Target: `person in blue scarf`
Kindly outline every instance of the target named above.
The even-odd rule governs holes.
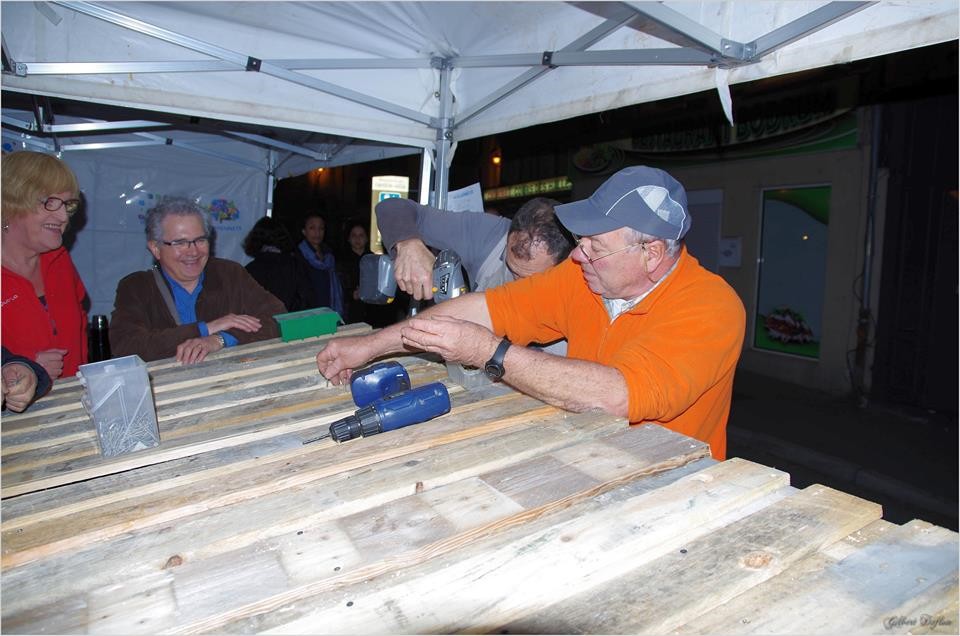
[[[316,298],[320,306],[330,307],[342,317],[344,316],[344,309],[342,289],[335,267],[335,259],[332,251],[329,246],[324,243],[326,222],[318,212],[308,212],[303,220],[302,229],[303,238],[298,247],[298,253],[306,262],[309,266],[308,271],[316,293]]]

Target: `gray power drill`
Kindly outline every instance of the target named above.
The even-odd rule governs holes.
[[[397,291],[393,260],[386,254],[367,254],[360,259],[359,286],[360,301],[371,304],[388,304],[394,301]],[[433,267],[432,285],[433,297],[436,303],[460,296],[468,291],[460,257],[454,250],[446,249],[438,254]]]

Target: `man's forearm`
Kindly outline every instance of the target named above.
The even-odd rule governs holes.
[[[492,321],[487,307],[485,294],[481,292],[467,294],[435,305],[420,313],[418,317],[444,316],[472,322],[492,330]]]
[[[625,379],[617,369],[597,363],[557,356],[525,347],[513,346],[508,349],[504,361],[505,374],[502,380],[517,390],[549,404],[574,412],[599,411],[628,418],[628,391]]]
[[[473,322],[491,330],[492,324],[486,304],[485,294],[481,293],[471,293],[432,306],[418,313],[417,318],[425,319],[438,316],[444,316]],[[407,323],[405,320],[374,332],[364,337],[366,347],[373,358],[398,353],[404,353],[409,351],[404,345],[401,338],[401,331]]]

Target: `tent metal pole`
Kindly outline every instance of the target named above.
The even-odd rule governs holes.
[[[459,57],[452,59],[453,66],[459,68],[506,68],[516,66],[535,67],[543,64],[545,55],[549,55],[550,66],[558,67],[571,66],[607,66],[630,65],[654,66],[658,65],[681,66],[705,66],[719,62],[719,57],[711,53],[689,48],[660,48],[654,49],[603,50],[583,51],[562,51],[521,54]]]
[[[258,170],[265,171],[265,167],[255,162],[223,153],[213,151],[198,147],[194,145],[172,139],[162,137],[148,133],[134,133],[134,135],[157,142],[178,147],[195,153],[254,168]]]
[[[451,82],[452,67],[448,59],[435,58],[435,63],[439,70],[440,86],[437,96],[440,102],[436,142],[435,178],[434,183],[435,207],[443,209],[446,203],[448,189],[450,152],[453,139],[452,107],[453,101]]]
[[[118,121],[112,122],[96,121],[92,121],[88,123],[64,124],[43,124],[42,131],[46,133],[58,133],[60,134],[111,131],[134,129],[157,128],[169,128],[171,124],[142,120],[137,121]]]
[[[267,173],[266,207],[265,216],[269,217],[273,217],[273,211],[274,191],[276,183],[275,172],[277,160],[277,155],[276,151],[271,149],[268,153],[268,161],[269,169]]]
[[[285,150],[311,158],[318,161],[328,161],[330,158],[329,153],[323,153],[317,152],[291,144],[275,140],[261,135],[232,131],[227,131],[225,135],[258,144]]]
[[[103,74],[129,74],[195,72],[216,72],[235,71],[239,70],[237,64],[221,60],[198,60],[194,61],[121,62],[34,62],[24,65],[24,75],[66,75]]]
[[[129,74],[184,72],[218,72],[244,70],[238,68],[237,63],[224,60],[187,60],[182,61],[124,62],[37,62],[23,65],[23,75],[36,75]],[[430,68],[430,60],[415,58],[401,59],[369,58],[338,60],[334,59],[263,59],[263,63],[290,71],[300,70],[391,69]]]
[[[419,183],[419,203],[422,205],[429,205],[430,199],[432,164],[431,153],[429,149],[424,148],[421,154],[421,167]]]
[[[629,7],[638,14],[648,17],[662,26],[690,40],[701,47],[712,52],[731,57],[731,49],[725,45],[727,41],[718,34],[706,27],[676,11],[658,2],[626,2]],[[733,57],[738,57],[734,53]]]
[[[847,17],[873,4],[872,2],[831,2],[756,39],[749,45],[753,50],[753,57],[758,59],[777,49],[778,49]]]

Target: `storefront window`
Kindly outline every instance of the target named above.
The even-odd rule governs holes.
[[[830,193],[830,185],[766,190],[763,194],[757,313],[754,332],[754,348],[819,359],[822,324]]]

